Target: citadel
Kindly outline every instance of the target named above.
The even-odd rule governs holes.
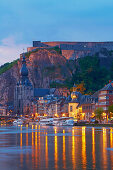
[[[63,41],[49,42],[33,41],[33,47],[29,47],[27,48],[28,52],[36,49],[37,48],[45,48],[54,47],[56,46],[60,48],[63,56],[64,56],[68,59],[74,59],[86,56],[87,55],[91,56],[103,49],[112,50],[113,50],[113,42],[61,42]]]

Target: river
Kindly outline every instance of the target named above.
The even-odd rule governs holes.
[[[113,169],[113,128],[97,127],[65,127],[45,126],[41,126],[33,125],[31,126],[0,126],[0,169],[7,170],[47,170],[45,169],[52,170],[78,170],[95,169],[100,170],[109,169]]]

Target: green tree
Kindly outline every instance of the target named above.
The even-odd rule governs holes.
[[[98,120],[99,118],[100,123],[101,122],[103,110],[103,108],[97,108],[95,111],[95,115]]]
[[[111,106],[108,106],[108,111],[111,118],[113,115],[113,105],[109,105]]]
[[[95,56],[87,56],[83,58],[79,58],[78,61],[78,63],[76,65],[76,71],[73,73],[72,78],[72,82],[76,84],[81,84],[83,80],[84,84],[84,86],[86,90],[85,89],[85,93],[89,94],[93,94],[96,90],[97,91],[103,87],[104,87],[104,85],[108,83],[108,82],[111,78],[110,73],[110,71],[105,68],[101,66],[100,65],[100,61],[99,57]]]

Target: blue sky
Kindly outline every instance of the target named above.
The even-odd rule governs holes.
[[[60,40],[65,41],[113,41],[113,0],[0,0],[0,65],[8,61],[11,61],[18,58],[23,49],[29,46],[32,46],[32,40],[51,41],[56,41]]]

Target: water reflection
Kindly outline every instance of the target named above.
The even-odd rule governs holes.
[[[37,148],[38,150],[37,143],[37,125],[35,125],[35,166],[37,169],[38,165],[38,158],[37,160],[38,155],[38,151]]]
[[[41,170],[50,169],[55,169],[57,170],[64,169],[68,170],[73,169],[73,170],[78,169],[112,169],[113,165],[113,128],[99,128],[73,127],[44,127],[32,125],[31,127],[26,126],[26,127],[22,126],[14,127],[9,127],[9,129],[5,128],[2,125],[0,132],[0,155],[2,159],[0,161],[0,165],[4,163],[3,168],[1,169],[5,169],[4,167],[7,163],[9,169],[17,169],[17,170],[21,167],[22,170],[27,169],[32,169],[36,170],[37,169]],[[14,168],[10,167],[10,162],[14,159],[15,166]],[[7,157],[5,156],[8,152]],[[19,168],[18,169],[18,165],[20,166]]]
[[[86,127],[82,127],[82,169],[86,169],[86,131],[85,133]]]
[[[23,165],[23,158],[22,145],[22,126],[21,124],[21,128],[20,131],[21,129],[20,136],[20,146],[21,150],[20,159],[21,168]]]
[[[45,141],[45,158],[46,164],[46,168],[48,168],[48,137],[46,132]]]
[[[58,169],[58,141],[57,137],[58,139],[57,134],[57,128],[56,127],[54,133],[55,133],[54,146],[54,153],[55,165],[55,169]]]
[[[95,154],[95,130],[96,129],[92,128],[92,161],[93,165],[92,166],[94,170],[95,168],[96,161]]]
[[[66,166],[66,152],[65,139],[65,130],[63,128],[63,159],[62,157],[63,161],[63,167],[65,170]]]
[[[33,128],[34,130],[34,125],[32,125],[32,165],[34,168],[34,135]]]
[[[112,150],[113,148],[113,129],[111,127],[110,129],[110,146]],[[113,153],[111,151],[110,153],[111,165],[112,168],[113,166]]]
[[[75,147],[76,143],[75,142],[74,129],[72,129],[72,159],[73,169],[75,170],[76,165],[75,152]]]
[[[103,161],[102,161],[104,165],[105,168],[107,168],[107,139],[106,132],[106,128],[103,127]]]

